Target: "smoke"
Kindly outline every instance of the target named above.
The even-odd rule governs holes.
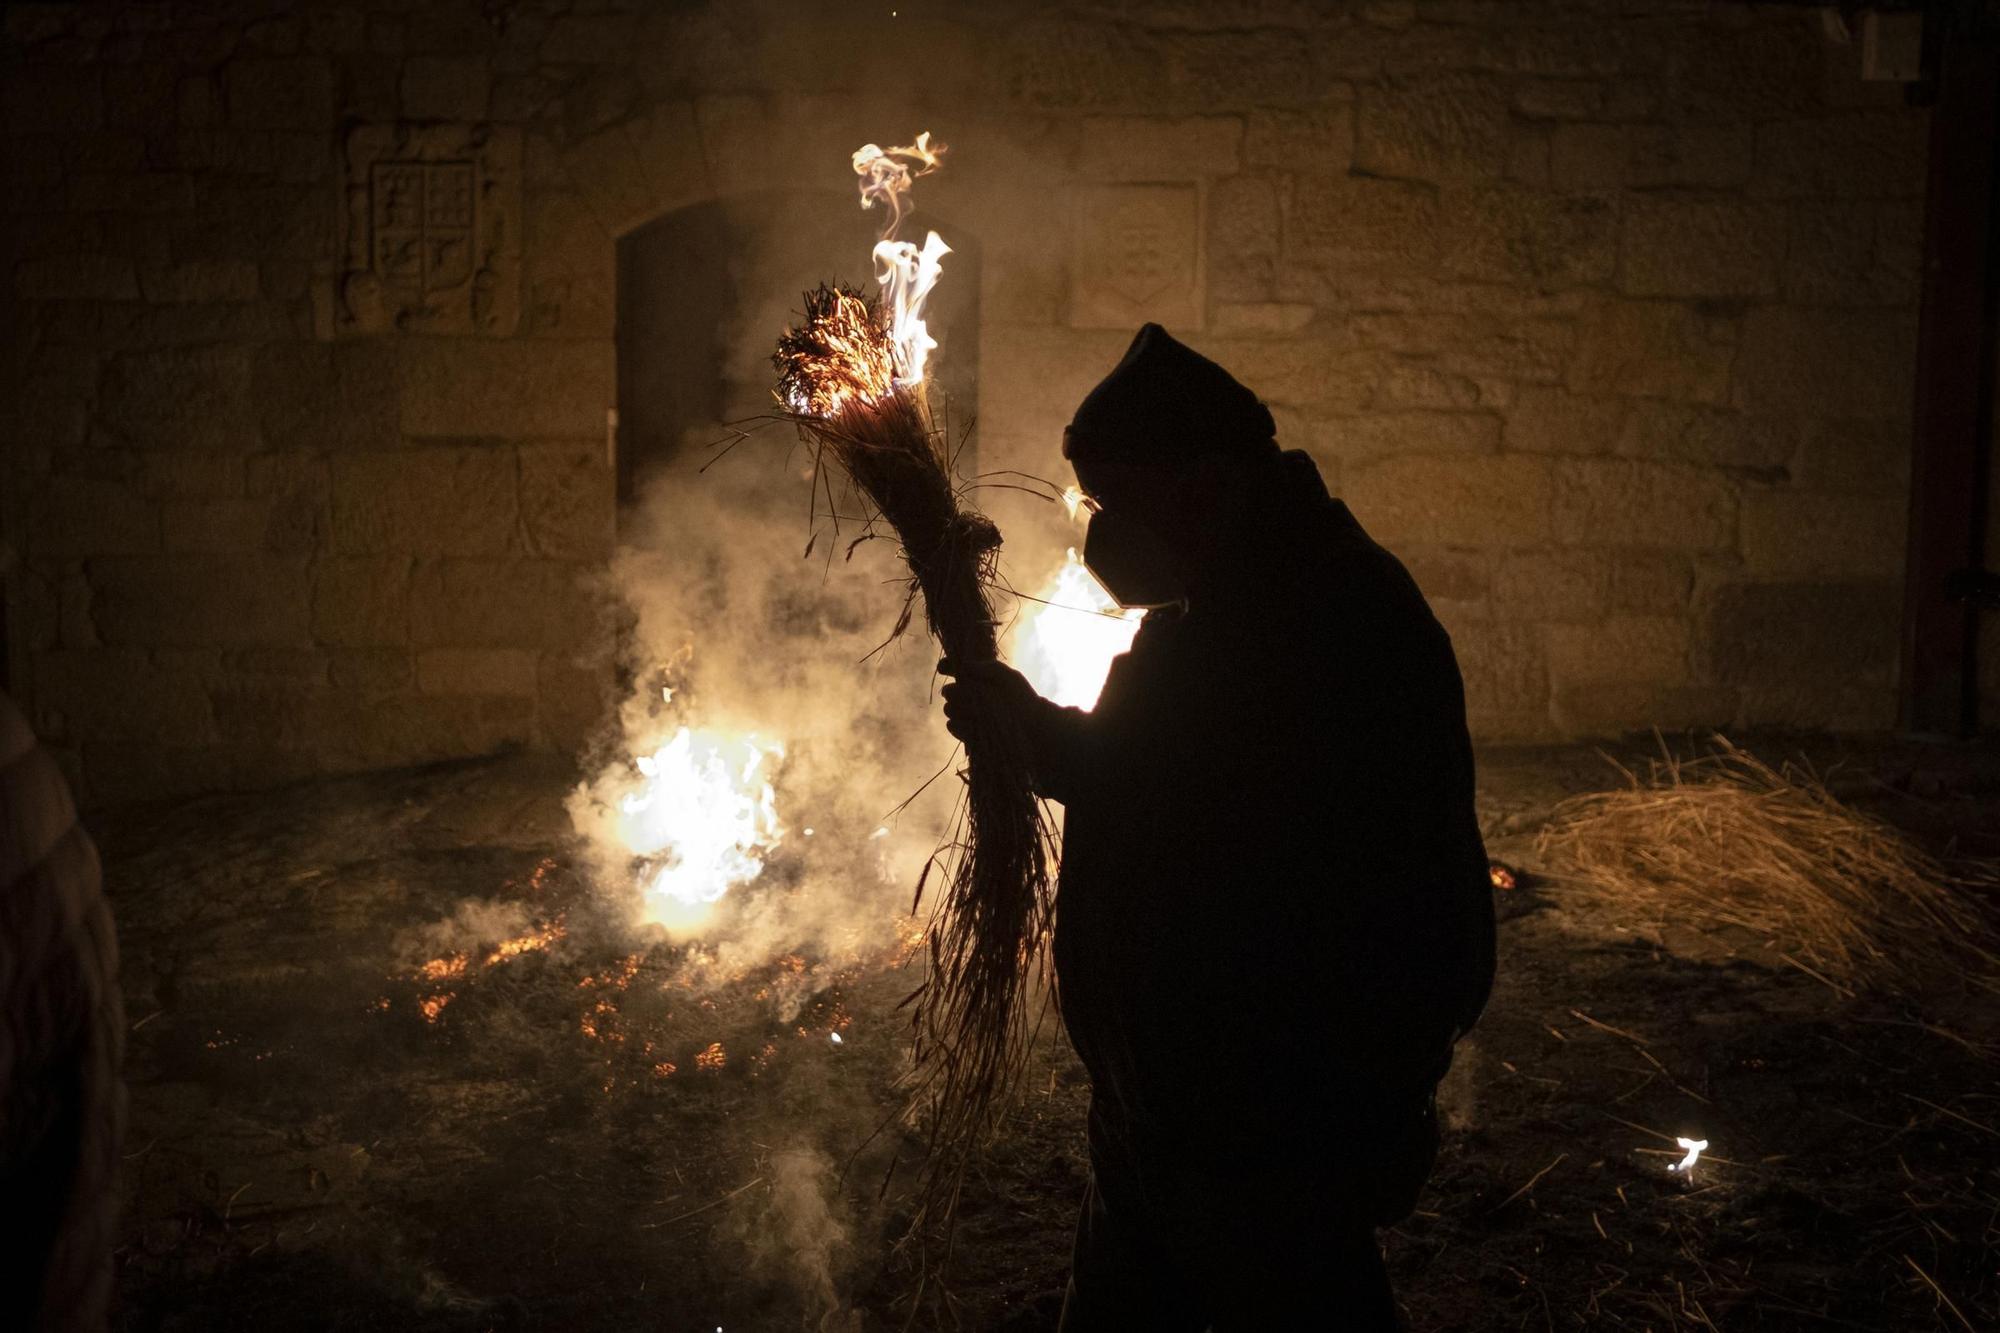
[[[853,1262],[852,1228],[842,1215],[837,1173],[831,1159],[814,1146],[798,1144],[771,1153],[759,1187],[746,1193],[732,1221],[732,1229],[748,1257],[748,1273],[762,1281],[790,1287],[799,1297],[807,1326],[825,1333],[844,1333],[861,1328],[859,1313],[845,1308],[840,1293]]]

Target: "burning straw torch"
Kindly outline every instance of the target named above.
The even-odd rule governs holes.
[[[965,664],[998,656],[991,592],[1001,535],[991,521],[963,500],[951,463],[951,444],[931,413],[924,376],[926,359],[934,346],[922,312],[949,248],[934,230],[921,246],[895,239],[912,179],[936,169],[943,149],[923,134],[908,148],[863,147],[853,157],[864,207],[882,206],[890,216],[873,254],[880,293],[876,297],[836,284],[806,293],[803,324],[784,332],[774,356],[781,408],[813,451],[817,469],[835,468],[872,507],[869,523],[893,530],[910,573],[909,594],[897,631],[907,626],[921,597],[926,623],[947,656]],[[916,1088],[933,1113],[916,1227],[949,1222],[966,1165],[1026,1055],[1034,996],[1053,907],[1048,874],[1052,834],[1032,786],[1026,737],[1002,730],[969,745],[959,831],[927,866],[916,890],[919,903],[934,868],[944,883],[929,933],[929,972],[915,999]]]

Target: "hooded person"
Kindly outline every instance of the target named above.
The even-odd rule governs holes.
[[[1038,788],[1066,808],[1054,941],[1060,1012],[1093,1087],[1088,1129],[1092,1165],[1061,1327],[1065,1333],[1397,1326],[1374,1229],[1407,1216],[1436,1156],[1435,1087],[1489,994],[1494,966],[1491,882],[1476,817],[1462,687],[1449,639],[1406,571],[1327,490],[1306,454],[1280,451],[1269,410],[1222,368],[1150,323],[1076,411],[1063,443],[1091,512],[1084,560],[1121,604],[1152,608],[1090,710],[1054,706],[1004,664],[968,665],[944,691],[947,724],[964,740],[972,714],[1002,714],[1030,736]]]

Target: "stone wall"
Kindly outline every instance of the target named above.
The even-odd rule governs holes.
[[[97,799],[238,785],[524,746],[572,749],[601,715],[605,622],[588,586],[613,545],[614,239],[678,207],[768,187],[846,189],[852,148],[932,128],[955,149],[923,202],[982,245],[981,463],[1058,474],[1060,425],[1142,319],[1158,318],[1241,374],[1374,533],[1406,559],[1455,636],[1477,734],[1489,740],[1591,735],[1637,727],[1782,722],[1864,728],[1891,721],[1926,122],[1806,11],[1706,3],[1306,3],[1302,0],[901,7],[896,18],[842,4],[269,3],[16,5],[6,11],[7,534],[9,675],[44,733],[75,756]],[[1061,537],[1020,516],[1018,547]]]

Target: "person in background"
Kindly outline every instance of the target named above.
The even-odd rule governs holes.
[[[1039,790],[1066,807],[1054,940],[1060,1013],[1093,1084],[1088,1124],[1091,1168],[1062,1319],[1063,1333],[1396,1328],[1398,1318],[1374,1230],[1408,1215],[1437,1155],[1434,1089],[1489,996],[1494,970],[1494,919],[1460,676],[1449,639],[1401,563],[1370,538],[1302,452],[1281,452],[1269,410],[1223,369],[1149,323],[1073,416],[1063,446],[1091,512],[1084,561],[1120,604],[1151,609],[1090,711],[1054,706],[1004,663],[942,663],[947,726],[964,741],[998,721],[1029,735]]]
[[[126,1101],[121,1075],[124,1027],[117,977],[117,943],[93,845],[83,830],[63,776],[10,699],[0,692],[0,1214],[6,1218],[7,1243],[0,1247],[0,1328],[36,1333],[104,1329],[110,1292],[116,1181]]]

